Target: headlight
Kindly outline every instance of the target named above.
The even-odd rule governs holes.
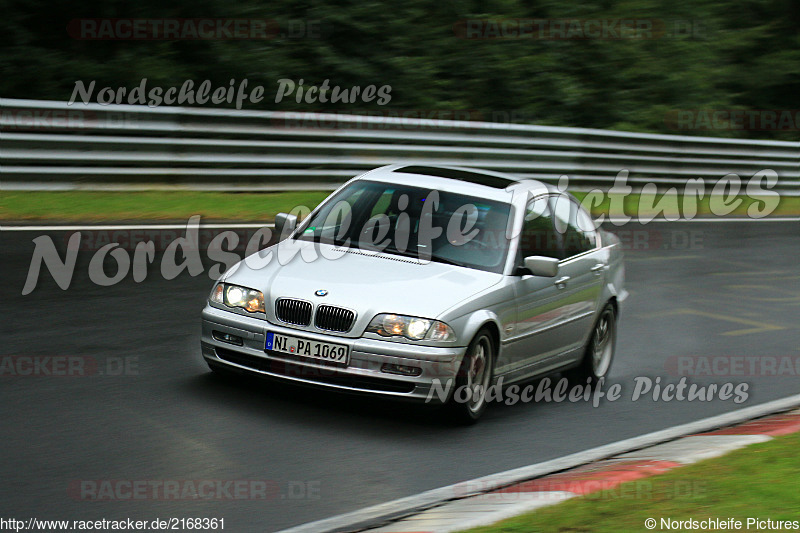
[[[212,290],[209,300],[213,302],[223,304],[230,307],[238,307],[252,313],[257,312],[265,312],[264,299],[262,292],[256,290],[234,285],[222,283],[218,283]]]
[[[394,336],[403,336],[412,340],[428,340],[450,342],[457,340],[455,334],[449,326],[442,322],[428,319],[392,314],[379,314],[372,319],[366,331],[389,337]]]

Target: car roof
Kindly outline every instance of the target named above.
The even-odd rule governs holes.
[[[534,195],[543,194],[557,190],[552,186],[536,180],[519,178],[498,172],[455,166],[418,164],[404,165],[397,164],[381,167],[360,175],[357,179],[394,183],[440,190],[444,190],[471,196],[476,196],[503,202],[510,202],[515,189],[527,189],[533,191]]]

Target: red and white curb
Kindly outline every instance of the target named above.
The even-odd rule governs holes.
[[[723,455],[731,451],[756,443],[768,441],[776,436],[800,431],[800,409],[789,413],[752,421],[738,426],[684,437],[669,442],[623,454],[567,471],[520,483],[488,493],[453,501],[379,528],[366,530],[371,533],[452,532],[489,524],[529,511],[556,504],[573,497],[613,489],[621,484],[659,474],[680,466]]]
[[[683,465],[718,456],[753,443],[766,441],[776,436],[800,431],[800,394],[602,446],[556,459],[444,487],[284,530],[280,533],[307,533],[367,531],[374,533],[439,532],[457,531],[491,523],[535,509],[555,504],[573,497],[611,489],[623,483],[658,474]]]

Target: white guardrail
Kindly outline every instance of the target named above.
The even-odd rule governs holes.
[[[0,98],[0,190],[87,190],[173,188],[201,190],[328,190],[363,171],[389,163],[442,164],[489,169],[552,182],[567,174],[571,186],[608,188],[621,170],[629,170],[628,183],[635,188],[651,181],[661,188],[684,185],[688,179],[703,178],[710,184],[733,172],[745,180],[760,170],[772,169],[780,176],[776,190],[788,194],[800,194],[800,142],[765,141],[653,134],[579,128],[378,116],[170,107],[89,104]]]

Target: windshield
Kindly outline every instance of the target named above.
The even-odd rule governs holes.
[[[499,273],[503,270],[509,242],[505,237],[510,211],[510,204],[443,191],[386,183],[359,180],[352,183],[340,191],[317,212],[304,221],[296,238],[364,250],[379,251]]]

